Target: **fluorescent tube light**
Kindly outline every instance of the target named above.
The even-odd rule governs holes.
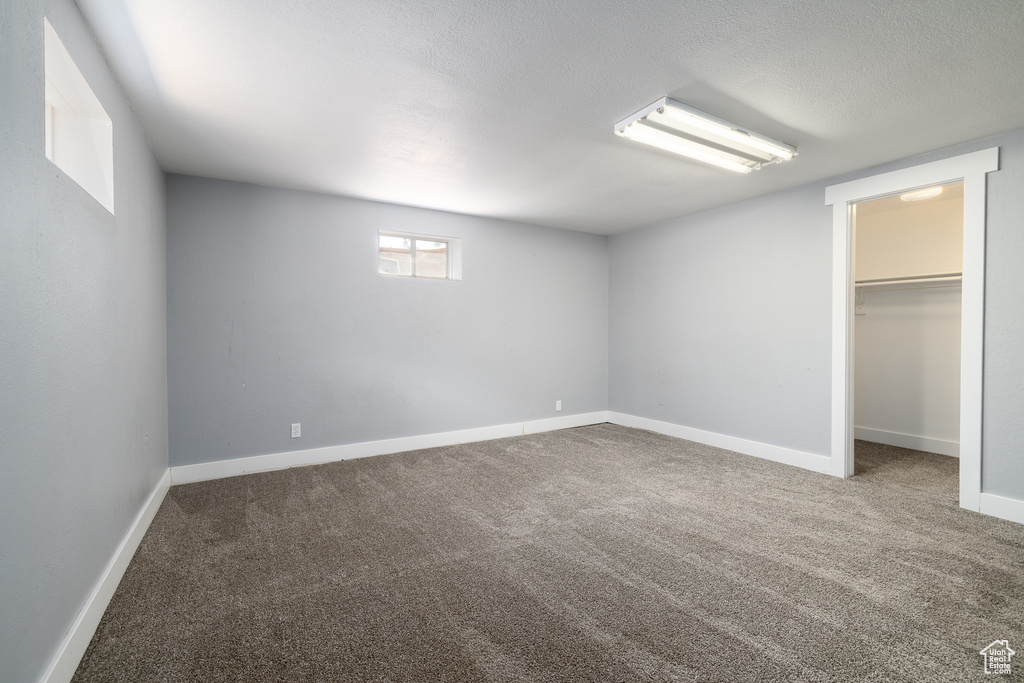
[[[793,158],[797,153],[794,147],[746,129],[665,97],[617,124],[614,131],[619,135],[738,172],[748,173],[759,168],[766,163],[775,163]]]
[[[943,192],[943,187],[939,186],[911,192],[900,195],[900,198],[904,201],[916,201],[931,198],[937,196]]]
[[[627,126],[617,133],[632,140],[650,145],[691,158],[741,173],[750,173],[753,169],[753,165],[746,160],[688,139],[676,136],[661,129],[650,127],[638,122]]]

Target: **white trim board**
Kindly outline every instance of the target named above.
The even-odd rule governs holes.
[[[40,679],[40,683],[65,683],[71,680],[96,630],[105,611],[129,564],[158,510],[171,483],[170,471],[165,472],[144,504],[105,568],[74,622],[58,647],[57,651],[48,668]]]
[[[618,425],[648,430],[670,436],[700,443],[825,474],[829,474],[831,460],[829,456],[819,455],[741,438],[632,415],[609,411],[607,421]]]
[[[910,435],[902,433],[856,426],[854,430],[854,438],[866,441],[927,452],[955,457],[959,457],[959,442],[922,436]]]
[[[285,452],[171,467],[170,473],[173,484],[182,484],[241,475],[344,460],[523,435],[608,422],[606,410],[589,413],[570,415],[524,422],[454,431]]]
[[[980,493],[980,507],[979,512],[1013,522],[1024,524],[1024,501],[1008,498],[994,494],[988,493]]]
[[[610,422],[618,425],[643,429],[782,463],[821,473],[829,473],[830,457],[641,417],[609,411],[587,413],[511,424],[310,449],[171,467],[171,480],[175,485],[316,464],[444,446],[496,439]]]

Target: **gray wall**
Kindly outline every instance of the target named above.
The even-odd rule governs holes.
[[[171,465],[177,465],[517,422],[606,409],[607,403],[608,264],[605,237],[345,198],[192,177],[168,176],[168,348]],[[462,238],[463,280],[449,281],[387,277],[377,275],[376,235],[379,228]],[[289,425],[302,423],[302,438],[291,440]],[[563,400],[563,413],[554,412],[555,400]]]
[[[0,616],[0,681],[35,681],[43,672],[130,525],[167,467],[165,214],[163,175],[73,1],[3,0],[0,9],[0,257]],[[116,218],[47,160],[44,151],[43,23],[44,11],[113,121]]]
[[[811,185],[610,238],[610,406],[612,410],[818,454],[829,453],[830,337],[830,213],[823,204],[824,186]]]
[[[983,453],[983,491],[1024,500],[1024,418],[1024,269],[1020,265],[1024,250],[1024,131],[1016,131],[649,227],[610,238],[610,408],[619,411],[820,454],[829,452],[831,219],[824,205],[824,186],[1000,145],[1000,171],[989,175],[988,191]]]

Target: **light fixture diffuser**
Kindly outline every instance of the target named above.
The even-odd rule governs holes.
[[[665,97],[615,125],[615,134],[737,172],[748,173],[767,164],[792,159],[797,153],[794,147],[751,131]]]
[[[907,193],[901,194],[900,197],[902,201],[916,201],[931,198],[937,196],[942,193],[943,189],[941,186],[937,186]]]

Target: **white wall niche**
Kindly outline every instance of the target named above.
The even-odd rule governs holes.
[[[114,213],[113,182],[113,143],[112,122],[48,20],[44,18],[45,80],[45,149],[47,158],[84,189],[112,214]]]

